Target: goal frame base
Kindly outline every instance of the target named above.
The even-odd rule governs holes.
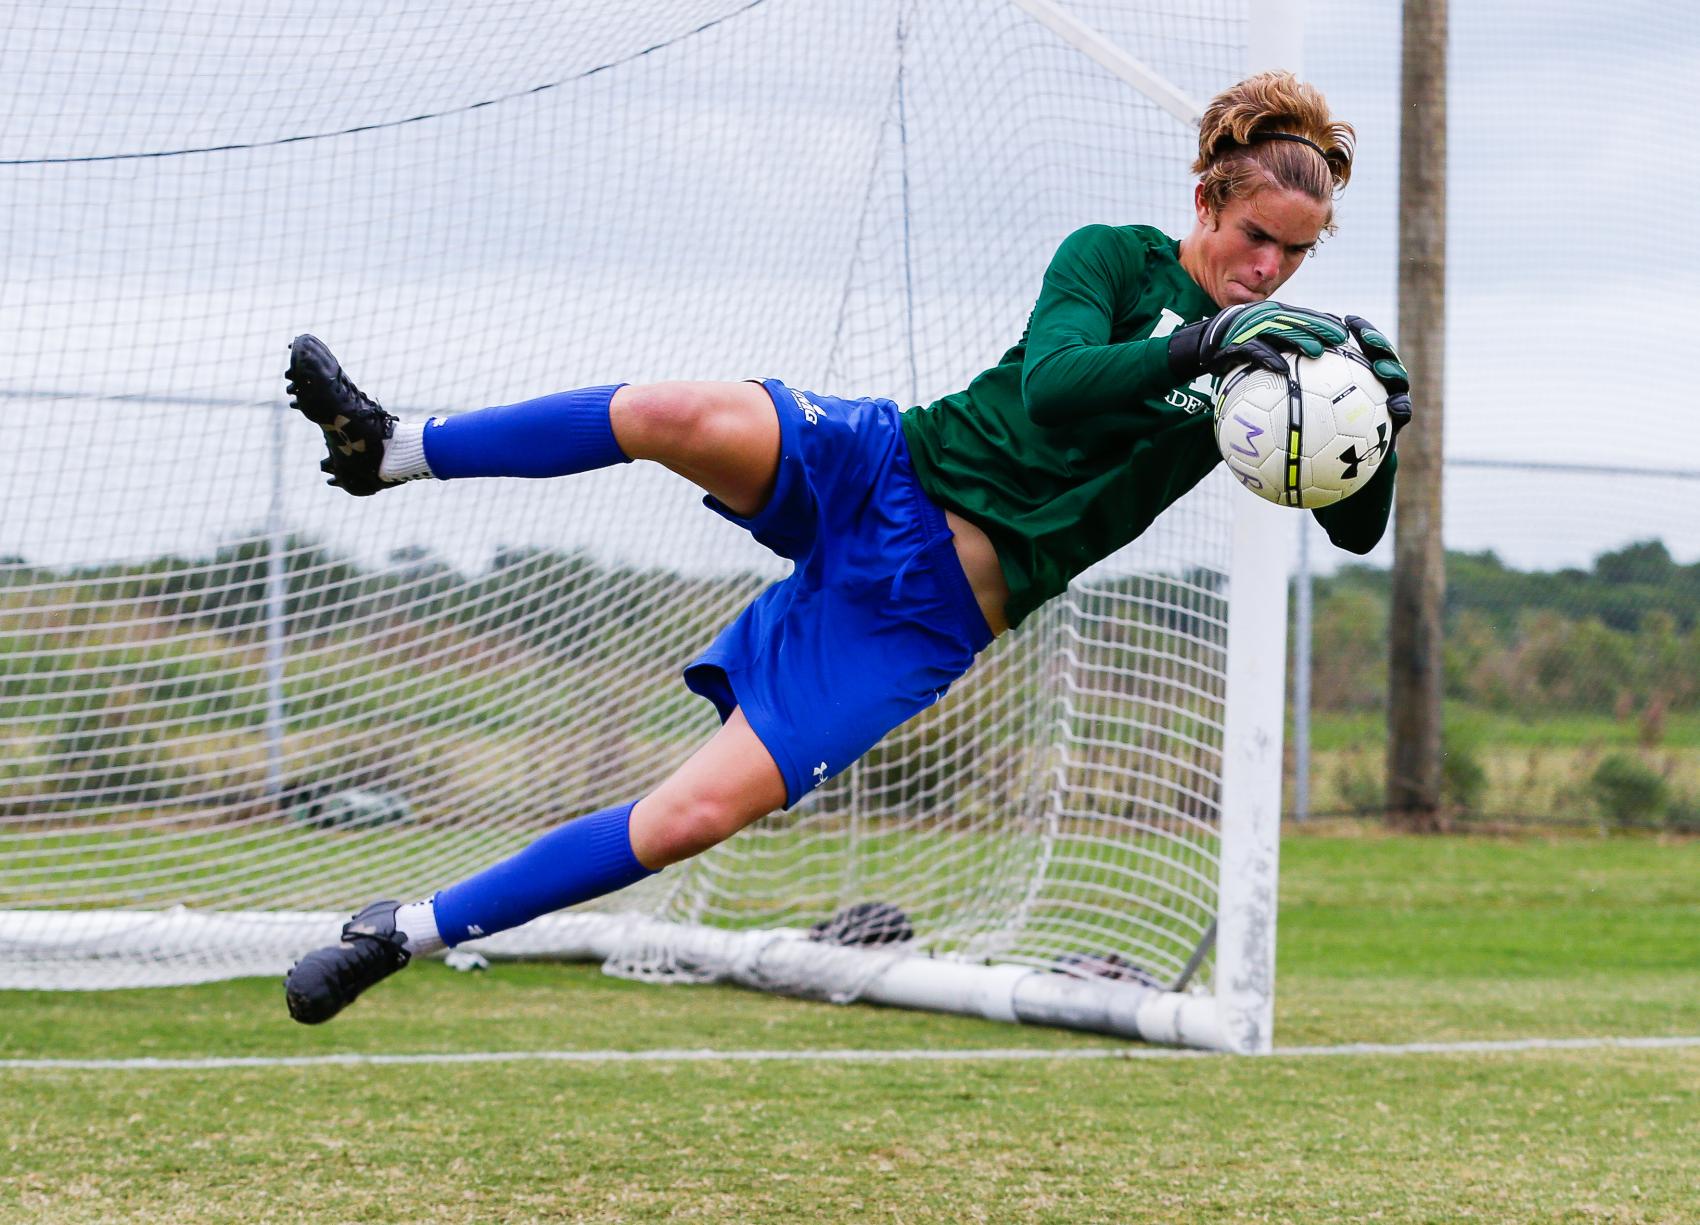
[[[643,976],[661,981],[722,982],[803,998],[866,1003],[1077,1030],[1211,1051],[1237,1051],[1214,996],[1196,991],[1172,991],[1133,982],[1087,977],[1020,964],[976,962],[918,952],[909,946],[859,947],[821,943],[799,929],[730,930],[658,920],[634,913],[568,912],[543,917],[523,927],[457,946],[492,960],[591,961],[613,966],[660,946],[668,949],[671,974]],[[304,950],[337,940],[345,915],[327,912],[210,912],[176,908],[156,911],[81,911],[19,910],[0,912],[0,954],[0,989],[99,989],[190,985],[237,976],[282,975]]]

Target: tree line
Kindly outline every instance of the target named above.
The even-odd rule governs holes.
[[[1678,565],[1662,541],[1640,541],[1598,556],[1590,567],[1535,571],[1513,569],[1491,552],[1447,553],[1444,682],[1446,697],[1504,713],[1585,712],[1640,718],[1700,708],[1700,564]],[[1380,709],[1385,705],[1389,571],[1351,565],[1314,583],[1313,698],[1317,710],[1345,712]]]
[[[1642,541],[1599,555],[1587,569],[1515,570],[1491,552],[1448,554],[1444,676],[1447,697],[1495,711],[1583,711],[1625,715],[1700,709],[1700,563],[1679,565],[1660,541]],[[468,576],[421,547],[399,550],[383,568],[363,568],[310,539],[289,537],[281,551],[284,630],[291,641],[402,630],[495,636],[535,650],[571,655],[678,653],[704,641],[763,583],[756,575],[692,576],[598,560],[584,553],[534,548],[503,549],[485,572]],[[243,539],[218,548],[212,555],[54,569],[35,567],[20,558],[0,558],[0,592],[33,589],[35,606],[56,605],[55,634],[119,615],[211,630],[240,645],[263,640],[271,612],[271,550],[265,539]],[[1313,699],[1319,711],[1381,710],[1385,703],[1389,572],[1357,564],[1314,582]],[[36,652],[40,665],[11,668],[10,691],[52,669],[51,653]],[[1162,628],[1188,633],[1193,614],[1176,606]],[[1182,587],[1210,586],[1195,574],[1180,578]],[[16,625],[21,603],[8,600]]]

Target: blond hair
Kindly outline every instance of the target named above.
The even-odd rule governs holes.
[[[1332,200],[1350,179],[1356,135],[1351,125],[1332,118],[1323,93],[1284,70],[1255,74],[1213,98],[1200,123],[1198,156],[1191,170],[1199,177],[1205,204],[1216,215],[1232,199],[1246,199],[1269,185],[1297,191],[1331,206],[1327,231],[1333,233]],[[1311,145],[1273,135],[1279,133],[1302,138]]]

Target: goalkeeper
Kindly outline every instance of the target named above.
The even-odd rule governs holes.
[[[1215,97],[1200,123],[1194,226],[1178,241],[1150,227],[1089,225],[1066,238],[1049,265],[1024,338],[959,393],[905,413],[889,400],[835,398],[775,381],[600,386],[423,422],[399,422],[357,389],[322,342],[304,335],[292,344],[289,380],[296,407],[325,431],[331,483],[361,497],[419,478],[554,477],[637,460],[658,462],[705,490],[708,505],[794,564],[794,572],[759,595],[683,672],[686,685],[715,704],[723,726],[647,796],[563,824],[511,857],[415,903],[372,902],[344,927],[341,942],[308,954],[286,978],[287,1008],[298,1022],[321,1023],[416,955],[484,936],[623,887],[715,845],[766,814],[793,805],[943,694],[997,635],[1020,623],[1090,565],[1129,542],[1219,463],[1209,408],[1209,376],[1248,361],[1282,369],[1285,351],[1315,355],[1355,336],[1388,389],[1395,430],[1410,418],[1409,381],[1387,341],[1371,326],[1270,301],[1332,227],[1333,199],[1350,177],[1354,131],[1332,118],[1322,94],[1285,73],[1262,73]],[[1384,534],[1397,462],[1392,455],[1355,497],[1313,512],[1338,547],[1364,554]]]

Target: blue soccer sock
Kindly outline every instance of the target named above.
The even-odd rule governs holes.
[[[432,475],[440,479],[500,476],[542,478],[567,475],[630,461],[616,441],[610,417],[611,400],[621,384],[572,390],[527,401],[427,421],[423,430],[423,455]]]
[[[436,925],[448,946],[518,926],[539,916],[617,890],[653,874],[633,854],[629,831],[632,803],[572,820],[536,840],[511,857],[434,895]]]

